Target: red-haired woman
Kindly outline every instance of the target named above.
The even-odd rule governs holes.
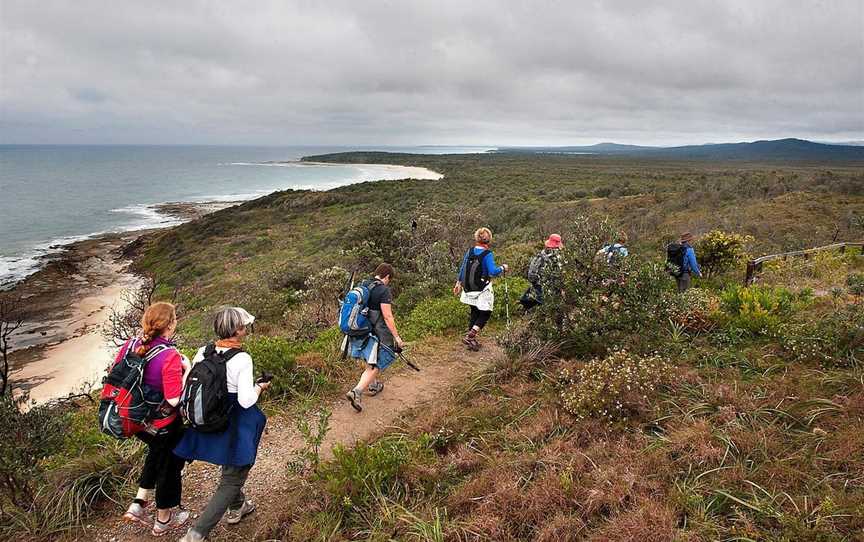
[[[160,411],[147,430],[135,435],[149,447],[139,482],[139,487],[136,497],[123,516],[125,520],[152,526],[152,535],[157,536],[165,535],[170,529],[186,522],[190,516],[187,511],[180,509],[182,485],[181,476],[184,460],[174,455],[173,451],[183,434],[183,424],[175,410],[182,392],[184,372],[190,364],[179,352],[172,341],[178,323],[174,305],[158,301],[147,308],[141,320],[142,335],[126,342],[118,354],[115,363],[123,359],[130,348],[140,356],[149,358],[143,374],[143,383],[150,391],[161,394],[163,401]],[[146,511],[149,499],[155,489],[156,518],[152,518]]]

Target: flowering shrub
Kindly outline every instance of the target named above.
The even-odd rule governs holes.
[[[826,367],[850,367],[859,364],[864,357],[864,306],[856,303],[844,307],[821,319],[805,323],[784,325],[778,329],[776,336],[786,356],[793,360],[817,362]]]
[[[560,395],[565,409],[579,419],[595,417],[610,421],[626,419],[630,415],[644,410],[659,386],[667,381],[673,367],[668,361],[656,354],[644,357],[636,356],[624,350],[618,350],[603,358],[594,359],[572,372],[567,369],[562,370],[560,377],[561,390]]]
[[[797,294],[783,287],[773,287],[756,285],[747,287],[735,285],[726,288],[721,294],[721,304],[730,317],[729,323],[730,327],[741,329],[753,335],[767,335],[776,330],[785,317],[789,315],[800,306],[808,302],[811,295],[808,290]]]
[[[753,237],[718,230],[714,230],[702,236],[697,243],[696,248],[703,274],[707,277],[724,272],[745,258],[745,245],[753,241]]]
[[[675,295],[668,276],[660,264],[641,261],[635,256],[622,259],[617,266],[595,265],[593,261],[597,248],[615,236],[617,230],[607,220],[577,217],[570,228],[563,231],[566,247],[561,253],[562,268],[556,284],[544,284],[544,303],[534,311],[532,332],[538,339],[562,345],[562,354],[569,356],[600,356],[615,346],[627,345],[632,350],[649,351],[654,349],[666,322],[664,315],[668,297]]]
[[[666,309],[669,320],[676,326],[688,332],[697,333],[709,331],[716,326],[720,303],[719,298],[707,290],[696,288],[691,288],[682,295],[668,298]]]

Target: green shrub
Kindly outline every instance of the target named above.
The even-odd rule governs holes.
[[[253,336],[244,343],[244,348],[252,357],[257,376],[265,371],[275,375],[265,397],[272,400],[287,399],[297,394],[297,387],[303,383],[297,370],[296,355],[302,350],[299,344],[280,337],[260,336]]]
[[[347,508],[366,506],[380,494],[391,496],[397,488],[396,482],[400,469],[409,459],[411,455],[410,443],[403,438],[387,438],[372,444],[358,442],[356,446],[350,449],[342,446],[336,446],[333,451],[333,460],[321,466],[317,476],[324,481],[327,491]]]
[[[718,230],[714,230],[700,237],[697,243],[696,248],[703,274],[707,277],[726,271],[743,260],[746,255],[745,245],[753,241],[753,237]]]
[[[775,331],[782,321],[793,312],[808,302],[812,294],[805,290],[797,294],[785,288],[755,285],[747,287],[743,287],[739,285],[730,285],[721,294],[721,303],[724,309],[729,316],[729,327],[741,329],[752,335],[767,335]]]
[[[707,332],[716,326],[720,304],[718,297],[711,292],[701,288],[690,288],[683,294],[679,296],[672,296],[665,298],[668,304],[666,309],[669,320],[676,326],[685,331],[693,333]]]
[[[821,318],[802,323],[782,325],[775,333],[786,355],[793,360],[817,362],[826,367],[851,367],[858,366],[864,358],[864,306],[859,303],[848,305]]]
[[[467,327],[466,307],[460,303],[459,298],[450,293],[446,293],[436,297],[427,299],[419,303],[405,320],[400,324],[400,332],[406,340],[415,340],[430,335],[437,334],[456,329]]]
[[[564,408],[578,419],[593,417],[610,421],[623,420],[646,409],[658,386],[668,381],[672,368],[668,361],[657,355],[643,357],[634,355],[623,349],[613,352],[604,358],[593,359],[575,370],[563,369],[559,378],[562,389],[560,395]]]

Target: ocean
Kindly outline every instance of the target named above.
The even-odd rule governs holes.
[[[168,202],[234,201],[252,199],[274,191],[292,188],[322,190],[364,181],[405,178],[405,173],[399,169],[372,165],[315,165],[296,162],[303,156],[352,150],[376,150],[430,154],[484,152],[490,148],[466,147],[359,147],[355,148],[315,147],[139,146],[96,146],[0,145],[0,288],[10,286],[35,271],[64,245],[99,234],[175,225],[179,220],[158,213],[153,205]]]

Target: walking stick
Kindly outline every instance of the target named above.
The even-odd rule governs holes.
[[[379,342],[379,346],[386,349],[397,357],[401,360],[408,366],[415,371],[420,372],[420,368],[416,365],[404,354],[403,349],[397,346],[396,348],[391,348]]]
[[[503,274],[504,276],[505,301],[505,311],[507,323],[508,328],[511,324],[509,306],[509,290],[508,283],[506,277],[506,269]]]

